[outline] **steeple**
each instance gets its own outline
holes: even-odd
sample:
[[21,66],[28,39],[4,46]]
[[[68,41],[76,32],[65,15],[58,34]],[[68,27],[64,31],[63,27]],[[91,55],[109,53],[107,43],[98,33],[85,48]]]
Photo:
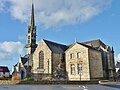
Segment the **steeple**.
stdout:
[[27,39],[27,43],[25,47],[27,48],[27,54],[32,54],[35,50],[37,46],[36,41],[36,29],[34,15],[34,4],[32,1],[32,8],[31,12],[30,21],[28,28]]
[[112,45],[112,51],[110,52],[114,53],[114,49]]
[[32,0],[32,8],[30,20],[30,25],[31,27],[35,27],[35,23],[34,16],[34,2]]

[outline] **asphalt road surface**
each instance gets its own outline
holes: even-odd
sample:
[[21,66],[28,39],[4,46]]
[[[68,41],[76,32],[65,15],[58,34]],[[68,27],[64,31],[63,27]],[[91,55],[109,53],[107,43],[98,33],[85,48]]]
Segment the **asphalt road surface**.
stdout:
[[0,90],[120,90],[120,84],[119,83],[117,84],[103,85],[98,85],[100,84],[94,85],[0,85]]

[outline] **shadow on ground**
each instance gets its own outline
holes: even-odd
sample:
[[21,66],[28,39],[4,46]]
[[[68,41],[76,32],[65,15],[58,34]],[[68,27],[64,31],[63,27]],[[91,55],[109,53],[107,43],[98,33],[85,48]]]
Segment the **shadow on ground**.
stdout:
[[113,85],[109,84],[105,84],[101,86],[105,86],[115,88],[120,89],[120,85]]

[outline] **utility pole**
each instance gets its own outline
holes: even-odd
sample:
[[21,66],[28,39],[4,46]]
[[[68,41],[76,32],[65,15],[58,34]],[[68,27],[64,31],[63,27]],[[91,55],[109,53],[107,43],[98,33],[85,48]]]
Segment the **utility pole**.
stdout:
[[81,71],[80,73],[80,82],[81,80]]

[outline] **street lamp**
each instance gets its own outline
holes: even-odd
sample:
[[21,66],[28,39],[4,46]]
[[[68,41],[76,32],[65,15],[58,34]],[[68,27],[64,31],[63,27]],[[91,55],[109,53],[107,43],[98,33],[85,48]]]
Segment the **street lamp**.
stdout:
[[79,64],[78,68],[79,68],[80,80],[81,82],[81,78],[82,70],[82,64]]
[[29,77],[28,73],[29,75],[29,64],[30,54],[28,54],[28,59],[27,57],[28,62],[27,69],[27,79]]
[[49,58],[47,62],[48,62],[48,75],[49,73]]
[[81,76],[82,72],[80,70],[80,82],[81,80]]

